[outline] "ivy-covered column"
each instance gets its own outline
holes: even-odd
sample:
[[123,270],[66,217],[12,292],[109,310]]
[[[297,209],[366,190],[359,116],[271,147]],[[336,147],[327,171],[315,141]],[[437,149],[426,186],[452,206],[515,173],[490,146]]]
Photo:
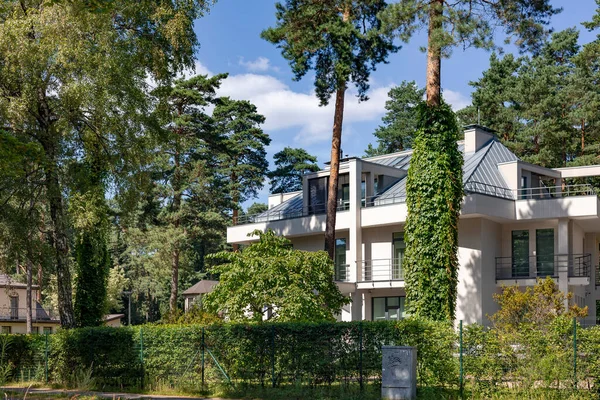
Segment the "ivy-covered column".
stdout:
[[417,107],[419,127],[414,143],[414,149],[407,177],[407,199],[408,215],[405,230],[406,253],[405,258],[405,279],[407,299],[407,310],[416,316],[439,320],[454,320],[455,314],[457,291],[458,261],[457,257],[458,243],[458,220],[463,196],[462,173],[463,158],[457,146],[460,131],[454,114],[448,105],[428,106],[424,103]]

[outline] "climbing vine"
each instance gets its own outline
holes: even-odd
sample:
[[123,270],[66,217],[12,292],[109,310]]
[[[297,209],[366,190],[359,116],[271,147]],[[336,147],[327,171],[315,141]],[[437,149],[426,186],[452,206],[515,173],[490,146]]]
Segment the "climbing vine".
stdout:
[[463,194],[462,177],[463,157],[458,148],[459,129],[455,115],[448,104],[443,104],[437,107],[429,107],[423,102],[417,109],[419,129],[414,142],[414,149],[407,177],[407,196],[408,216],[405,229],[406,252],[405,259],[405,278],[408,311],[417,316],[438,320],[454,320],[457,292],[458,261],[457,257],[458,243],[458,221]]

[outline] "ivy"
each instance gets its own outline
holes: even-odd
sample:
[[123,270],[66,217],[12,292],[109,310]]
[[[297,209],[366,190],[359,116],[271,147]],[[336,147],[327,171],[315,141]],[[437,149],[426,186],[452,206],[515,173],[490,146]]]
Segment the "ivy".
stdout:
[[463,158],[456,144],[460,132],[455,115],[448,104],[443,104],[438,107],[429,107],[423,102],[417,108],[418,125],[420,128],[415,137],[413,154],[407,177],[407,198],[408,216],[405,229],[406,253],[405,276],[408,311],[417,316],[437,320],[454,321],[457,289],[458,261],[457,257],[458,243],[458,221],[463,194],[462,175]]

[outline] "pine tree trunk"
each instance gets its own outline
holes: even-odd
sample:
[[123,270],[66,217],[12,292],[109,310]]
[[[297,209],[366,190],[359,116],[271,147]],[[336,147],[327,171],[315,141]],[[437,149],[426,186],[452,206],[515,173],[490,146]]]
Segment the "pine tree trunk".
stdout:
[[[237,208],[239,200],[239,195],[237,189],[235,188],[237,181],[237,175],[233,172],[230,177],[231,183],[234,188],[232,196],[232,200],[234,204],[234,207],[232,211],[232,221],[234,227],[238,224],[239,212]],[[237,252],[239,250],[239,246],[236,242],[232,245],[233,251]]]
[[41,297],[42,295],[43,274],[43,270],[41,264],[38,265],[37,280],[38,289],[36,292],[36,301],[41,303],[42,299]]
[[345,96],[346,86],[344,82],[336,92],[335,110],[332,137],[330,172],[328,187],[327,208],[325,240],[325,247],[330,258],[334,261],[335,253],[335,229],[336,221],[339,167],[341,141]]
[[32,331],[32,271],[33,267],[31,258],[28,258],[26,266],[27,270],[26,296],[26,333],[31,335]]
[[583,153],[585,149],[585,120],[582,120],[581,126],[582,124],[581,133],[581,152],[583,155]]
[[[180,224],[181,192],[180,159],[179,153],[177,150],[174,157],[175,161],[175,169],[173,179],[173,184],[172,184],[174,193],[173,202],[173,209],[172,211],[175,217],[173,222],[177,236]],[[175,313],[177,309],[178,285],[178,276],[180,260],[180,250],[178,241],[176,241],[174,249],[172,253],[172,273],[171,284],[170,303],[169,301],[171,315]]]
[[426,92],[426,101],[428,106],[433,107],[441,105],[441,48],[438,43],[435,43],[436,33],[443,28],[442,24],[443,8],[443,0],[435,0],[430,4],[429,15],[428,40],[427,59]]

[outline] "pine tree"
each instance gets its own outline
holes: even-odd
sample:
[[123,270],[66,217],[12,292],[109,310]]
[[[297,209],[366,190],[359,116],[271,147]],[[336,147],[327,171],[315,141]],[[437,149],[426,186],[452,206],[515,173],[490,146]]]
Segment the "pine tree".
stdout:
[[441,56],[449,56],[453,47],[459,45],[490,49],[494,47],[494,27],[501,24],[508,36],[516,36],[518,45],[523,49],[537,48],[548,18],[559,11],[549,6],[549,0],[459,0],[451,3],[441,0],[402,0],[390,5],[382,15],[385,29],[396,33],[402,41],[408,41],[419,28],[428,28],[426,79],[426,107],[419,110],[419,128],[415,140],[416,144],[407,178],[407,199],[408,215],[405,232],[406,250],[406,269],[405,274],[407,301],[407,307],[414,315],[440,320],[454,320],[457,291],[458,260],[456,255],[458,248],[458,221],[462,197],[462,158],[454,142],[458,137],[459,133],[455,115],[448,106],[443,104],[441,93]]
[[286,147],[274,155],[274,163],[276,168],[268,173],[268,177],[270,180],[270,192],[274,194],[302,190],[302,176],[309,172],[315,172],[319,170],[316,157],[309,154],[303,148],[296,148]]
[[390,37],[380,33],[381,24],[378,15],[386,6],[385,0],[288,0],[284,3],[276,3],[277,26],[263,31],[262,37],[281,48],[282,54],[289,62],[296,80],[302,79],[311,69],[315,71],[315,91],[321,105],[328,105],[331,96],[335,93],[335,102],[332,135],[330,170],[328,185],[326,231],[325,236],[325,246],[331,259],[334,258],[339,165],[345,97],[346,90],[350,84],[354,84],[358,90],[359,100],[367,100],[370,72],[380,63],[385,62],[389,53],[397,51]]
[[423,96],[426,90],[418,87],[415,81],[408,82],[403,81],[400,85],[391,89],[388,94],[389,100],[386,101],[385,108],[387,112],[382,119],[383,125],[378,127],[374,134],[378,141],[378,145],[375,149],[370,143],[365,152],[367,156],[375,156],[405,150],[412,147],[414,134],[417,130],[417,117],[416,109],[418,104],[422,102]]

